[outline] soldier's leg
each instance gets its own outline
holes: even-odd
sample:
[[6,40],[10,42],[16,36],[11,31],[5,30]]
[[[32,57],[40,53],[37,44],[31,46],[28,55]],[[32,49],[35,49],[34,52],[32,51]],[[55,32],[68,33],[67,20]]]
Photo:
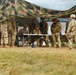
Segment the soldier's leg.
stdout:
[[73,45],[73,38],[72,38],[68,40],[69,42],[69,48],[72,49]]
[[32,37],[31,42],[31,43],[33,46],[36,39],[35,37]]
[[2,31],[1,32],[1,47],[5,46],[4,45],[4,35]]
[[9,33],[5,32],[4,37],[4,44],[6,48],[8,45],[8,34]]
[[41,47],[43,43],[43,41],[41,44],[41,40],[43,40],[42,37],[39,37],[38,40],[38,47]]
[[39,38],[37,42],[38,48],[40,45],[40,43]]
[[12,46],[15,46],[16,37],[16,33],[12,33]]
[[1,30],[0,32],[0,46],[1,44]]
[[40,37],[37,37],[36,40],[38,48],[40,45]]
[[45,38],[46,46],[47,47],[49,47],[50,42],[49,41],[49,36],[47,34]]
[[56,33],[58,34],[55,36],[57,36],[57,40],[59,48],[61,48],[61,42],[60,37],[60,33]]
[[23,45],[24,46],[28,46],[28,36],[26,36],[25,38],[24,36]]
[[31,46],[31,42],[32,40],[31,36],[29,37],[28,38],[27,44],[30,46]]
[[8,33],[8,45],[11,46],[12,44],[12,38],[10,37],[12,37],[11,33]]
[[76,43],[76,35],[74,35],[74,43]]
[[45,37],[41,37],[39,41],[40,43],[40,45],[38,46],[42,47],[43,46],[44,38]]
[[4,43],[4,37],[1,37],[1,47],[3,47]]
[[8,45],[8,37],[4,37],[4,44],[6,48]]
[[54,47],[56,47],[56,39],[55,34],[52,34],[53,42]]

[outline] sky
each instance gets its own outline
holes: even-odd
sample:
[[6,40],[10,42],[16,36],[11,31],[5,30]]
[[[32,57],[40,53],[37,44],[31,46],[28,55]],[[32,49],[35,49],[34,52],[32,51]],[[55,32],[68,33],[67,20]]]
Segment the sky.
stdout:
[[76,0],[24,0],[30,2],[34,4],[45,8],[57,10],[67,10],[74,6],[75,4],[76,6]]

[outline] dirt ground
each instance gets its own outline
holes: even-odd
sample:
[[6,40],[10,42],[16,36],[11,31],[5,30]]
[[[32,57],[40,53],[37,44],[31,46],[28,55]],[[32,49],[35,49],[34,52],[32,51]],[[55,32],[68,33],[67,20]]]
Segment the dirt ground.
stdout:
[[71,52],[76,51],[76,48],[70,49],[67,47],[58,48],[48,47],[34,47],[36,48],[28,47],[10,47],[8,48],[0,48],[0,51],[10,51],[21,52],[25,53],[23,52],[33,52],[34,51],[38,53],[39,51],[39,53],[42,52],[64,52],[67,51],[65,52],[69,51],[73,51]]

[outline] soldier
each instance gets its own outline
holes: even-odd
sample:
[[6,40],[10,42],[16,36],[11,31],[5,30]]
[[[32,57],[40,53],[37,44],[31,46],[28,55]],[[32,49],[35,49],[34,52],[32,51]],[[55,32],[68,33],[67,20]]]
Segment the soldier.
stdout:
[[33,19],[32,18],[31,23],[29,27],[29,33],[34,33],[31,31],[35,30],[36,26],[35,19]]
[[25,42],[28,41],[28,37],[26,36],[24,40],[23,37],[24,32],[25,34],[29,34],[29,30],[28,30],[27,26],[24,26],[24,29],[23,27],[20,31],[19,29],[18,36],[19,36],[21,41],[23,41],[22,47],[23,45],[24,47]]
[[8,47],[8,38],[7,25],[7,21],[3,21],[1,24],[1,46],[4,47]]
[[25,27],[24,25],[24,28],[20,29],[18,33],[19,35],[23,35],[23,33],[28,34],[29,34],[29,32],[26,25]]
[[53,21],[51,28],[52,36],[54,44],[54,47],[56,47],[56,38],[58,43],[59,48],[61,48],[61,44],[60,35],[62,29],[61,25],[58,21],[56,17],[55,19],[51,20]]
[[48,25],[44,18],[41,18],[42,21],[40,23],[40,30],[42,34],[47,34],[48,29]]
[[73,45],[73,38],[76,34],[76,23],[75,18],[75,14],[71,14],[70,16],[70,20],[71,20],[68,25],[68,28],[66,34],[67,37],[69,42],[69,48],[72,49]]
[[[42,34],[46,34],[47,35],[48,29],[48,25],[46,21],[45,22],[45,18],[41,17],[40,28],[40,30]],[[46,41],[47,36],[44,36],[46,37],[42,36],[44,37],[40,40],[40,46],[44,45],[43,44],[43,42],[44,40],[47,46],[47,41],[46,43],[47,39]]]
[[[41,37],[42,36],[30,36],[29,40],[29,44],[34,44],[34,42],[37,42],[37,46],[41,45],[40,44],[39,41]],[[41,34],[41,32],[38,25],[37,24],[35,30],[33,30],[33,34]]]
[[[36,26],[34,33],[35,34],[41,34],[41,32],[39,26]],[[36,41],[38,46],[40,46],[40,40],[41,36],[37,36],[36,38],[35,36],[35,41]]]
[[8,39],[9,46],[14,47],[15,47],[16,37],[16,25],[15,16],[14,18],[10,18],[8,21],[8,38],[9,40]]
[[35,30],[34,29],[33,34],[41,34],[41,33],[40,29],[38,25],[36,25]]

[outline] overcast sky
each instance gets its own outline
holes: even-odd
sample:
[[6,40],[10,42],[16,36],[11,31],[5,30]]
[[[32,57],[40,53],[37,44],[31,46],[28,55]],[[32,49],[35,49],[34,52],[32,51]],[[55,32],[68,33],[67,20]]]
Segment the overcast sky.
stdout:
[[76,0],[24,0],[30,2],[37,5],[41,6],[45,8],[58,10],[67,10],[74,6],[75,4],[76,6]]

